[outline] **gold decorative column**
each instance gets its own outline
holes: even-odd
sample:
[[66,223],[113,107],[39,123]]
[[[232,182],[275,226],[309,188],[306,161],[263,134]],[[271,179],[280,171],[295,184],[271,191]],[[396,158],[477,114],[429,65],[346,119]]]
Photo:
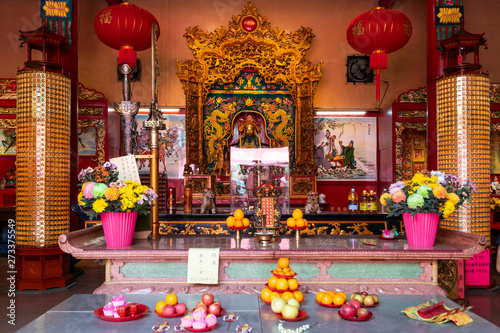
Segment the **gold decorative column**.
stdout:
[[16,244],[21,246],[38,247],[57,246],[59,234],[69,232],[70,210],[70,105],[70,78],[56,72],[27,70],[18,72],[17,77],[17,152],[16,163],[17,169]]
[[438,170],[457,176],[461,183],[469,179],[476,187],[476,191],[471,195],[472,203],[461,207],[447,219],[440,222],[441,227],[485,236],[489,244],[490,238],[490,114],[489,89],[489,76],[473,72],[472,74],[457,74],[444,77],[437,81],[437,117],[438,145]]

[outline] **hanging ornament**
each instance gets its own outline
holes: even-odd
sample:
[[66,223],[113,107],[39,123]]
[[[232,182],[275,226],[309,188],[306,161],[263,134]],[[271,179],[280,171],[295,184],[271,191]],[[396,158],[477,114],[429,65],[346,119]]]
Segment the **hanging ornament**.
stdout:
[[96,34],[101,41],[108,46],[119,51],[119,65],[127,64],[131,67],[136,67],[136,51],[140,51],[145,50],[151,47],[151,28],[153,23],[159,24],[152,14],[145,10],[132,4],[124,2],[120,4],[107,7],[100,11],[95,18],[94,23],[94,29]]
[[349,43],[356,51],[370,55],[370,68],[376,72],[376,99],[380,102],[380,70],[387,69],[387,53],[397,51],[407,43],[412,33],[412,25],[408,18],[400,12],[382,7],[377,7],[356,17],[350,24],[347,30],[347,39]]

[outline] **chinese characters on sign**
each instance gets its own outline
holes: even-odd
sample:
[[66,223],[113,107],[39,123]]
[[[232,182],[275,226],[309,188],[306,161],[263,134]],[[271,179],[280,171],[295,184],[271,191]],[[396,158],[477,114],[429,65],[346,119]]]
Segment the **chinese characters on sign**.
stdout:
[[187,282],[194,284],[218,284],[219,260],[219,248],[189,248],[188,263]]
[[140,184],[140,180],[137,166],[135,158],[133,155],[124,156],[110,159],[110,162],[116,165],[119,172],[119,177],[118,175],[119,180],[131,180]]
[[489,278],[490,276],[490,253],[488,249],[487,249],[482,252],[477,254],[471,259],[465,261],[465,279],[466,285],[475,286],[489,286],[490,282]]

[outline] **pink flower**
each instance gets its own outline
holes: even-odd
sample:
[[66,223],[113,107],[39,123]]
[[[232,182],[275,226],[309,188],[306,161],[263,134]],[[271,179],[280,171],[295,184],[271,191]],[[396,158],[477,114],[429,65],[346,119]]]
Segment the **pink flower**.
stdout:
[[392,199],[394,203],[399,203],[406,200],[406,196],[404,192],[400,191],[396,191],[392,196]]
[[92,188],[93,190],[94,185],[96,185],[96,183],[94,182],[88,182],[83,189],[83,192],[86,199],[93,199]]

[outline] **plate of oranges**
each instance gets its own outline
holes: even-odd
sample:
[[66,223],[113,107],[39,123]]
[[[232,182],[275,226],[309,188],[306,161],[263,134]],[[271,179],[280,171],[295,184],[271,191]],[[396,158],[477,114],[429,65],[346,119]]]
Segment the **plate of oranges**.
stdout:
[[321,291],[316,294],[316,298],[315,300],[319,305],[327,307],[340,307],[345,303],[347,302],[347,296],[344,292],[340,292],[336,293],[334,291],[330,291],[324,292]]

